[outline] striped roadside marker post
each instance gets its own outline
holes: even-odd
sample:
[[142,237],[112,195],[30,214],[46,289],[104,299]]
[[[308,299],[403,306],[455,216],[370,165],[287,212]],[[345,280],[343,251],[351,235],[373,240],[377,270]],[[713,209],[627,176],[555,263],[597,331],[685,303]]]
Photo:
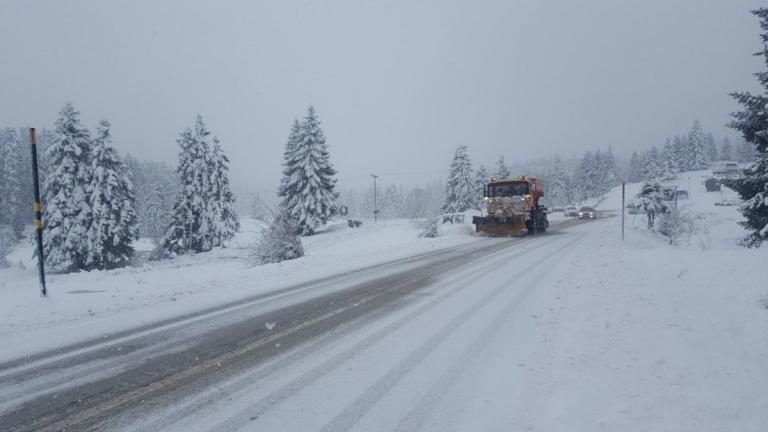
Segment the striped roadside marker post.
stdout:
[[35,221],[39,274],[42,296],[47,297],[47,292],[44,265],[43,240],[42,210],[40,197],[37,152],[36,143],[37,139],[35,127],[29,129],[30,138],[32,162],[33,179],[34,189],[34,203]]

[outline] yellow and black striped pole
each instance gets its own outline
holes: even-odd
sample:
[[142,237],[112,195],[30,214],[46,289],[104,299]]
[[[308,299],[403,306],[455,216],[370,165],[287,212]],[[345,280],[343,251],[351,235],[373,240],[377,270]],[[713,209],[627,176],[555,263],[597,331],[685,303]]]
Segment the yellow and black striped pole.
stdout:
[[45,277],[43,243],[43,234],[42,211],[40,196],[39,183],[38,167],[36,142],[37,138],[35,128],[30,128],[29,133],[30,133],[31,153],[34,189],[34,196],[35,200],[34,205],[37,248],[39,268],[39,275],[41,287],[41,294],[47,297],[47,291]]

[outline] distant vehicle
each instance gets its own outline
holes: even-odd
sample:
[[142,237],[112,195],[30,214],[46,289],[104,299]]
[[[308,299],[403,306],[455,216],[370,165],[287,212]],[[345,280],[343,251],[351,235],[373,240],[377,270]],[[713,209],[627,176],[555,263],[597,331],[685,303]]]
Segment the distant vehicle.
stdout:
[[596,211],[594,208],[588,207],[581,207],[583,208],[579,209],[578,215],[578,219],[595,219],[596,217]]
[[721,185],[720,181],[716,178],[714,177],[710,177],[704,181],[705,187],[707,191],[708,192],[721,191]]
[[574,206],[566,206],[564,210],[564,216],[569,217],[574,217],[578,216],[578,209]]
[[662,187],[662,192],[664,196],[664,201],[675,201],[675,199],[680,200],[685,200],[689,198],[688,190],[678,189],[674,186]]
[[722,178],[730,179],[735,178],[739,178],[743,175],[743,171],[737,162],[727,161],[718,161],[713,164],[712,169],[712,173],[715,177]]

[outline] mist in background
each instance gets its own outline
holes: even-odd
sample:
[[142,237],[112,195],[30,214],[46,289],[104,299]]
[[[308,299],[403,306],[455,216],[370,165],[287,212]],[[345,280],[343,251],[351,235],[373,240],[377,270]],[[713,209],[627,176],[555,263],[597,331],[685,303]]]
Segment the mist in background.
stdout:
[[758,21],[748,11],[765,4],[761,1],[630,1],[536,1],[456,2],[452,1],[342,2],[292,1],[267,2],[137,1],[5,1],[0,4],[0,125],[51,127],[62,104],[71,100],[91,128],[103,117],[112,122],[115,148],[134,156],[176,163],[178,133],[201,113],[231,159],[232,180],[236,189],[269,193],[279,183],[283,148],[292,122],[314,104],[323,123],[341,188],[369,185],[371,172],[381,175],[380,182],[412,185],[445,178],[456,145],[467,145],[474,165],[490,165],[503,153],[509,163],[550,155],[575,156],[592,149],[610,147],[618,157],[627,158],[632,151],[662,145],[667,136],[686,132],[696,118],[719,139],[737,134],[723,126],[738,107],[727,93],[738,90],[757,90],[753,73],[761,69],[760,59],[749,56],[760,48]]

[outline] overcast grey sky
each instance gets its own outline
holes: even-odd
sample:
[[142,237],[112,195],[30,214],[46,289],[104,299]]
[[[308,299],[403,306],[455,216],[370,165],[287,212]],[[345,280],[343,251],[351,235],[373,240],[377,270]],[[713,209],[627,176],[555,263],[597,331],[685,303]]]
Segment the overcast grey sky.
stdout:
[[729,91],[758,89],[752,73],[765,67],[750,55],[760,48],[758,21],[748,11],[766,4],[758,0],[362,1],[19,1],[0,0],[0,125],[50,127],[64,102],[72,101],[92,128],[101,117],[111,120],[116,148],[136,155],[175,163],[177,134],[200,112],[231,158],[233,179],[237,186],[264,190],[279,182],[282,149],[292,120],[313,104],[321,117],[342,186],[368,181],[370,172],[384,173],[383,181],[411,184],[445,176],[455,145],[467,144],[474,162],[492,163],[502,152],[508,160],[527,159],[556,153],[567,156],[610,144],[618,155],[663,143],[666,136],[685,131],[697,118],[718,137],[736,134],[722,126],[737,106],[728,96]]

